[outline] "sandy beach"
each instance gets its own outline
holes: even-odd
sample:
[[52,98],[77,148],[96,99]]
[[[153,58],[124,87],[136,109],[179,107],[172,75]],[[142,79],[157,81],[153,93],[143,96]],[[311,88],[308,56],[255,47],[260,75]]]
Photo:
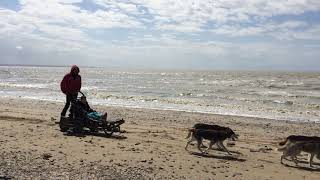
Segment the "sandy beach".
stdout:
[[[320,160],[315,158],[315,168],[309,168],[307,154],[303,153],[299,158],[300,162],[297,167],[292,161],[285,161],[287,166],[280,164],[280,157],[282,153],[277,151],[277,144],[290,134],[313,135],[319,135],[320,124],[311,123],[300,123],[253,118],[194,113],[174,111],[169,111],[100,106],[92,106],[100,111],[108,111],[110,119],[123,118],[127,121],[121,127],[124,133],[108,138],[102,135],[87,135],[80,137],[63,135],[58,126],[59,114],[64,104],[54,102],[34,100],[1,98],[0,115],[0,179],[128,179],[271,179],[320,179]],[[232,156],[218,150],[211,150],[205,155],[200,154],[195,145],[189,147],[189,152],[184,149],[187,141],[187,129],[199,122],[210,123],[231,127],[240,136],[238,141],[233,145],[225,141],[226,147],[232,152]]]

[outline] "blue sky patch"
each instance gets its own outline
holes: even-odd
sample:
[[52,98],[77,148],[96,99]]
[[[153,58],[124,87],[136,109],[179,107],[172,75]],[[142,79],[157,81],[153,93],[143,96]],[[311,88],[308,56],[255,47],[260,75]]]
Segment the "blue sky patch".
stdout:
[[90,0],[84,0],[80,3],[74,3],[74,5],[78,6],[82,9],[92,12],[94,12],[98,10],[106,10],[106,8],[93,2]]
[[0,0],[0,8],[3,8],[12,10],[17,11],[21,10],[21,7],[18,1],[19,0]]

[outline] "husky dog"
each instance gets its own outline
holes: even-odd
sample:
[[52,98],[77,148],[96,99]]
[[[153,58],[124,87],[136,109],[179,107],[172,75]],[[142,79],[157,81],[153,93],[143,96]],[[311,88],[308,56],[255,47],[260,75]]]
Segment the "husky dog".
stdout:
[[296,156],[302,152],[305,152],[310,153],[310,157],[309,162],[311,168],[312,166],[312,161],[314,156],[316,155],[317,158],[320,159],[320,142],[313,142],[309,141],[311,142],[298,142],[289,146],[286,146],[282,148],[279,148],[278,151],[283,151],[283,155],[281,157],[281,162],[283,165],[283,159],[288,156],[292,157],[291,158],[295,163],[297,166],[298,160],[297,162]]
[[228,131],[233,132],[229,127],[225,127],[213,124],[197,123],[192,127],[195,129],[201,129],[212,130],[221,131],[219,130],[224,131]]
[[[232,134],[235,134],[232,129],[228,128],[230,127],[225,127],[213,124],[197,123],[192,127],[195,129],[212,130],[220,131],[224,131],[228,132]],[[217,146],[219,150],[223,150],[223,146],[222,148],[218,142],[217,145]],[[190,133],[192,133],[190,130],[187,138],[191,137],[190,136]],[[207,147],[205,146],[204,146],[201,142],[201,147]],[[238,138],[238,135],[237,136]]]
[[[230,155],[232,155],[231,154],[223,144],[223,141],[227,139],[228,138],[232,138],[230,139],[234,140],[238,137],[237,136],[232,130],[232,132],[226,131],[206,130],[202,129],[198,129],[192,128],[193,129],[189,129],[189,133],[187,138],[189,138],[191,135],[192,133],[192,138],[188,141],[185,147],[185,149],[186,151],[188,146],[192,141],[196,140],[197,142],[197,147],[202,153],[206,153],[209,149],[212,149],[212,145],[216,143],[226,152]],[[204,151],[200,148],[203,139],[206,139],[210,141],[209,147]]]
[[287,146],[300,142],[320,142],[320,137],[314,136],[307,136],[295,135],[291,135],[289,136],[283,141],[278,144],[281,146],[285,145]]

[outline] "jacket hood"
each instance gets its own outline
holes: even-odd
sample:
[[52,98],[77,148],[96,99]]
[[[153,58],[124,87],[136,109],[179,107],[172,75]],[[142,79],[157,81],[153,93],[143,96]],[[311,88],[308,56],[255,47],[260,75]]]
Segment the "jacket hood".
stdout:
[[71,74],[75,69],[77,69],[79,73],[80,71],[80,70],[78,66],[77,65],[73,65],[71,68],[71,72],[70,70]]

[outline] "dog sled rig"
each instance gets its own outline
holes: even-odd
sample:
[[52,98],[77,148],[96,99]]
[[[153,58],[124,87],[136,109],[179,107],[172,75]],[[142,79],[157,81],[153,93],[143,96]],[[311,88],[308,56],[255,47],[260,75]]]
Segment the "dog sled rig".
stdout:
[[[87,111],[85,111],[82,107],[78,105],[79,102],[81,97],[77,97],[77,98],[71,101],[71,103],[70,112],[68,117],[63,117],[61,116],[59,124],[60,130],[62,132],[66,132],[70,130],[74,132],[82,132],[86,129],[89,129],[91,133],[97,133],[104,132],[107,136],[111,136],[113,133],[117,132],[121,133],[120,126],[122,123],[126,122],[122,119],[111,120],[103,119],[95,119],[91,118],[87,115]],[[82,92],[78,92],[82,95],[80,96],[85,96]]]

